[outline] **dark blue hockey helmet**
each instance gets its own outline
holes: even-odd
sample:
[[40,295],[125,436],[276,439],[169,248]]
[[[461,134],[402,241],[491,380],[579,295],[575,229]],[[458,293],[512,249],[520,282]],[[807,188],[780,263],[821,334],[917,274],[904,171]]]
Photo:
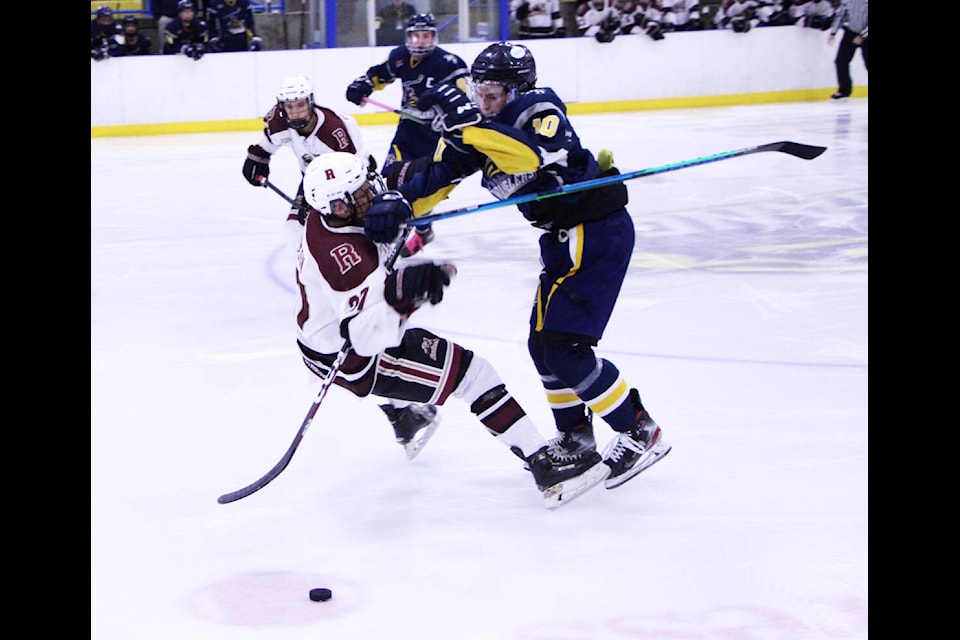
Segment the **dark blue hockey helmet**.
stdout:
[[191,0],[180,0],[177,4],[177,13],[178,15],[183,11],[188,9],[193,11],[195,15],[197,10],[195,2]]
[[471,67],[471,81],[477,85],[489,82],[503,85],[506,90],[515,90],[520,93],[533,89],[536,85],[537,77],[535,61],[529,49],[524,45],[508,41],[492,43],[482,51],[474,61]]
[[112,19],[114,13],[113,9],[109,6],[105,5],[101,5],[96,12],[96,18],[99,19],[105,17]]
[[[406,26],[406,46],[413,56],[419,59],[433,52],[436,47],[438,36],[437,21],[431,13],[417,14],[408,19]],[[423,36],[421,32],[431,32],[431,36]]]

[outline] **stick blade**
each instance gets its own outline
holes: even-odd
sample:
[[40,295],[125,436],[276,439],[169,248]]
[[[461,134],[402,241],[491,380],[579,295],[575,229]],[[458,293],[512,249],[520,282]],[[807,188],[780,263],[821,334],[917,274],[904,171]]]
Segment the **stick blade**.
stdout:
[[827,147],[809,145],[788,141],[782,141],[762,146],[758,149],[766,151],[779,151],[802,159],[809,160],[816,158],[826,151]]

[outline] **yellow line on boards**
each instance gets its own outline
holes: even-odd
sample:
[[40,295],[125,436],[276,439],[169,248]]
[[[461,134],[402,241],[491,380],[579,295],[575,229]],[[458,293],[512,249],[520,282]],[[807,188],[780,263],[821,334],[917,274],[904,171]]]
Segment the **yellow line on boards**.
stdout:
[[[759,93],[606,102],[600,103],[568,103],[568,113],[572,115],[579,114],[618,113],[636,111],[731,106],[792,102],[827,101],[834,89],[809,89]],[[255,119],[145,124],[91,126],[91,138],[115,137],[259,131],[263,128],[262,118]],[[357,113],[352,115],[360,125],[375,125],[396,124],[400,117],[392,113]],[[868,98],[868,91],[866,86],[854,88],[854,98]]]

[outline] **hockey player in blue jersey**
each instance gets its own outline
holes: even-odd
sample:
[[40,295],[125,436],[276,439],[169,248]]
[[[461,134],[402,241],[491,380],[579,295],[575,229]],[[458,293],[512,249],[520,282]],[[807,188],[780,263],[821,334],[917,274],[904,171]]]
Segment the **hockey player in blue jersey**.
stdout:
[[262,40],[256,33],[252,6],[249,0],[208,0],[206,4],[206,19],[210,33],[210,46],[213,51],[221,52],[259,51],[262,47]]
[[[437,112],[431,109],[421,109],[418,105],[419,98],[432,87],[446,83],[466,91],[469,68],[460,57],[438,46],[437,24],[433,14],[415,14],[406,23],[406,43],[392,49],[383,63],[371,67],[347,87],[346,100],[359,105],[376,90],[380,90],[399,79],[402,92],[401,109],[420,120],[401,118],[381,169],[389,189],[396,189],[409,176],[430,161],[442,133],[430,126]],[[400,254],[407,257],[421,250],[435,236],[430,226],[418,227]]]
[[91,56],[93,60],[102,61],[110,57],[121,55],[120,48],[120,41],[122,37],[122,31],[120,26],[113,18],[114,13],[112,8],[106,5],[98,7],[95,18],[91,22]]
[[[524,217],[543,232],[539,240],[542,269],[530,319],[528,349],[541,380],[558,432],[550,442],[555,454],[570,460],[598,455],[592,421],[593,415],[601,417],[617,434],[603,450],[603,460],[610,469],[604,483],[609,490],[619,486],[659,460],[671,450],[660,429],[614,362],[594,354],[616,303],[634,246],[635,227],[626,207],[629,195],[622,182],[517,205]],[[437,108],[441,113],[437,123],[445,132],[434,161],[401,184],[399,190],[378,195],[365,219],[365,230],[374,242],[393,241],[404,221],[427,213],[469,175],[482,171],[481,184],[499,200],[620,173],[612,166],[603,172],[591,151],[582,147],[561,100],[551,88],[538,88],[534,57],[524,45],[501,41],[485,48],[471,65],[471,98],[455,86],[442,83],[420,97],[420,109]]]
[[163,36],[162,53],[168,55],[182,54],[197,61],[206,53],[209,40],[209,36],[207,23],[199,17],[196,5],[192,0],[179,0],[177,7],[178,17],[169,22]]

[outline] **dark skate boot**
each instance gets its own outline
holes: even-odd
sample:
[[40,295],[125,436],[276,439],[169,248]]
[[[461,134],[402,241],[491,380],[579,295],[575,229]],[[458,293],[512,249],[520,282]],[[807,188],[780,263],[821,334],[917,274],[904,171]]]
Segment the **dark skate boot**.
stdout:
[[404,447],[407,459],[413,460],[435,432],[440,422],[436,406],[429,404],[412,404],[402,409],[397,408],[389,404],[379,405],[388,418],[395,432],[396,441]]
[[673,448],[663,440],[660,427],[643,407],[636,389],[630,389],[630,397],[637,410],[635,427],[626,432],[621,433],[608,444],[604,451],[603,461],[610,469],[610,473],[605,482],[606,489],[613,489],[626,482],[660,460]]
[[550,446],[544,446],[529,457],[525,459],[539,490],[541,491],[548,509],[554,509],[564,505],[605,479],[609,474],[610,470],[596,451],[588,452],[575,456],[558,456]]

